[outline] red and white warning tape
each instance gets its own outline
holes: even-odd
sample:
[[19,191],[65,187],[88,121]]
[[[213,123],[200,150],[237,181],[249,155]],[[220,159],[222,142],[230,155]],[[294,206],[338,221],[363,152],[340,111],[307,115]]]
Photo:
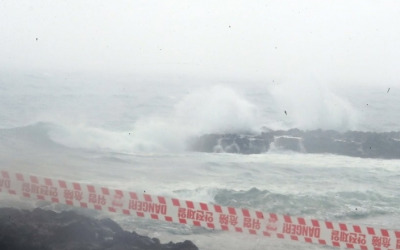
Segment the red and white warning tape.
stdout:
[[87,184],[6,171],[1,171],[0,180],[0,192],[79,207],[88,208],[137,216],[145,218],[204,227],[208,228],[276,238],[345,248],[362,249],[400,249],[400,231],[381,229],[371,227],[311,219],[258,211],[242,208],[226,207],[218,205],[182,200],[136,192],[113,189]]

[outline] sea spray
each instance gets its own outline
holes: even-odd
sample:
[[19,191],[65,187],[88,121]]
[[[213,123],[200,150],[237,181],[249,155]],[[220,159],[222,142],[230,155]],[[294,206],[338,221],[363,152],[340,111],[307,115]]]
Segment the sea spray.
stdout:
[[134,138],[137,143],[135,149],[139,150],[184,151],[187,147],[186,143],[191,137],[207,133],[235,133],[255,131],[259,124],[258,108],[232,89],[224,86],[215,86],[207,88],[199,89],[192,92],[185,96],[181,101],[177,102],[172,113],[166,117],[145,117],[137,121],[134,126]]
[[318,84],[301,84],[288,83],[270,88],[270,92],[275,102],[277,109],[280,109],[283,119],[290,128],[296,128],[308,130],[311,129],[321,129],[343,131],[357,129],[359,117],[359,114],[349,101],[337,95],[324,85]]

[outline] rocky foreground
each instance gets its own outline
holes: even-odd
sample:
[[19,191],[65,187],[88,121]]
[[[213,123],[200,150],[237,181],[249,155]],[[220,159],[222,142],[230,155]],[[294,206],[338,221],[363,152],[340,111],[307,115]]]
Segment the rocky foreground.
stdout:
[[279,131],[269,130],[257,135],[251,134],[208,134],[193,139],[190,143],[190,150],[204,152],[219,152],[249,154],[255,154],[264,153],[273,150],[285,150],[306,153],[324,153],[366,158],[400,159],[400,132],[392,132],[378,133],[372,132],[350,131],[343,133],[330,130],[320,130],[304,131],[297,129],[293,129],[285,131]]
[[158,239],[139,235],[134,232],[128,232],[123,230],[120,226],[110,219],[106,219],[98,220],[79,215],[72,211],[57,213],[52,211],[37,209],[30,211],[11,208],[0,208],[0,249],[5,250],[75,250],[142,250],[197,250],[198,248],[190,241],[186,241],[179,243],[175,243],[161,244]]

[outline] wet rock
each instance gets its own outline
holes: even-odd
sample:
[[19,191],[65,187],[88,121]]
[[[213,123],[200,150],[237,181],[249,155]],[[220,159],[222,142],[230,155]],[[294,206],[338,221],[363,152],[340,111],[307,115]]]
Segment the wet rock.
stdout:
[[297,129],[292,129],[285,131],[281,130],[279,131],[267,130],[258,135],[252,134],[208,134],[192,139],[189,145],[189,150],[204,152],[218,152],[248,154],[256,154],[268,152],[272,148],[280,150],[286,150],[305,153],[325,153],[358,157],[371,158],[400,159],[400,132],[392,132],[378,133],[372,132],[350,131],[343,133],[331,130],[320,130],[304,131]]
[[119,225],[110,219],[97,220],[77,214],[73,212],[65,212],[57,213],[52,211],[37,209],[30,211],[11,208],[0,208],[0,249],[9,250],[20,250],[24,249],[43,250],[70,250],[74,249],[91,250],[131,250],[136,249],[151,250],[197,250],[198,248],[190,241],[186,241],[178,243],[173,243],[161,244],[158,239],[139,235],[137,233],[124,231]]
[[240,135],[236,134],[208,134],[202,136],[198,138],[194,138],[190,143],[190,149],[196,151],[205,152],[230,153],[253,154],[257,154],[262,153],[268,151],[270,143],[270,138],[267,136]]

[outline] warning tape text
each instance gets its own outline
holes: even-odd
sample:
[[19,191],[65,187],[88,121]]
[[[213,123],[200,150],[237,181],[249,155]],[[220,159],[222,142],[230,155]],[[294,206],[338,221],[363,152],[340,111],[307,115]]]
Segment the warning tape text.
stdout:
[[300,236],[310,237],[319,238],[320,236],[320,229],[319,227],[315,227],[303,225],[292,224],[288,223],[284,223],[283,225],[282,232],[288,234]]
[[141,201],[135,200],[130,200],[129,203],[129,209],[134,210],[140,212],[146,212],[156,214],[160,214],[165,215],[167,212],[167,206],[164,204],[158,204],[150,202]]

